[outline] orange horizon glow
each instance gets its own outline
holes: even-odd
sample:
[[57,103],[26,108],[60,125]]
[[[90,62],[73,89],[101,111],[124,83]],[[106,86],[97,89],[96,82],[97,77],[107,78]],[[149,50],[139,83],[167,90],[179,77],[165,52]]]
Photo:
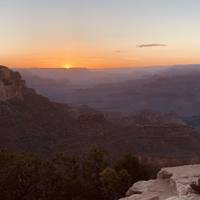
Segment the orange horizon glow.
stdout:
[[94,69],[103,68],[113,68],[140,67],[157,66],[157,65],[161,66],[183,64],[199,64],[200,60],[199,59],[194,57],[184,56],[179,58],[166,56],[166,58],[153,56],[144,56],[139,59],[134,59],[112,56],[105,56],[105,58],[96,56],[96,58],[94,55],[94,59],[88,59],[82,60],[81,56],[73,59],[66,59],[62,58],[62,60],[59,55],[58,57],[51,58],[53,57],[47,58],[49,57],[47,57],[43,59],[41,58],[33,58],[29,59],[27,58],[23,60],[18,57],[13,57],[5,59],[4,57],[4,59],[0,57],[1,62],[0,64],[3,65],[10,67],[17,68],[33,68],[37,67],[42,68],[66,68],[66,69],[83,67],[88,68]]
[[97,69],[103,69],[108,68],[106,69],[113,68],[139,68],[157,66],[166,67],[164,66],[182,65],[187,65],[196,64],[200,64],[199,62],[189,62],[185,63],[177,62],[171,62],[167,63],[162,63],[142,64],[138,64],[132,65],[134,64],[126,65],[90,65],[72,65],[68,66],[62,65],[51,65],[33,64],[34,65],[28,64],[18,64],[18,65],[11,63],[13,64],[5,63],[0,63],[0,65],[6,66],[12,68],[60,68],[67,69],[80,68]]
[[62,50],[57,50],[51,51],[51,49],[46,52],[42,51],[38,53],[30,50],[27,54],[22,53],[6,55],[0,55],[0,64],[10,67],[35,68],[35,67],[48,68],[74,68],[78,67],[95,68],[93,69],[100,68],[139,67],[153,66],[160,65],[164,65],[189,64],[200,63],[200,59],[197,53],[198,49],[195,49],[195,52],[185,49],[183,54],[178,48],[174,50],[169,47],[162,48],[140,49],[135,49],[118,53],[112,50],[105,50],[105,52],[102,50],[92,46],[89,47],[85,46],[79,46],[74,48],[70,51]]
[[31,48],[26,50],[17,51],[17,54],[14,50],[12,53],[8,51],[7,54],[0,54],[0,64],[15,68],[15,67],[30,68],[40,67],[41,68],[71,68],[82,67],[95,69],[102,68],[138,67],[142,67],[162,65],[191,64],[197,63],[196,64],[200,63],[200,59],[198,55],[199,50],[199,46],[189,48],[187,45],[176,47],[168,45],[167,47],[143,48],[138,48],[134,45],[133,47],[123,47],[123,50],[117,52],[114,47],[105,48],[104,46],[100,47],[96,45],[91,45],[83,43],[74,44],[71,40],[71,48],[66,49],[66,47],[60,48],[50,48],[36,50]]
[[38,0],[30,1],[24,0],[18,1],[10,0],[3,1],[0,7],[1,15],[0,21],[2,25],[0,35],[0,64],[10,67],[16,67],[69,68],[82,67],[95,69],[100,68],[137,67],[164,65],[168,65],[200,63],[200,41],[199,37],[200,31],[199,21],[200,15],[200,1],[195,1],[191,3],[190,1],[174,0],[163,1],[131,0],[124,1],[120,0],[111,0],[107,1],[97,0],[93,1],[89,0],[80,0],[72,1],[68,0],[58,1]]

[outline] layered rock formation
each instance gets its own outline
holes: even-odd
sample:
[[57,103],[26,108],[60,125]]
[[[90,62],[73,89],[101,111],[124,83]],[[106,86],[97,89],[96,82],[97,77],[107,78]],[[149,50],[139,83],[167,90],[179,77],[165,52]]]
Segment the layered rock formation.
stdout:
[[188,125],[170,115],[164,115],[148,112],[144,112],[136,116],[128,116],[117,113],[106,113],[98,112],[86,106],[77,108],[72,108],[67,105],[49,101],[46,97],[39,95],[31,89],[28,89],[18,73],[13,72],[7,68],[0,66],[0,81],[1,85],[0,90],[0,149],[16,150],[37,153],[41,155],[49,156],[56,153],[63,152],[69,154],[76,154],[80,155],[89,149],[91,145],[95,144],[110,152],[113,159],[117,159],[122,156],[128,153],[138,156],[140,160],[147,164],[153,164],[157,166],[172,166],[187,164],[200,163],[200,138],[196,132]]
[[9,100],[14,98],[18,98],[22,99],[23,97],[22,92],[25,85],[23,80],[22,80],[20,75],[18,72],[14,72],[3,66],[0,66],[0,101],[4,101]]
[[134,184],[127,192],[127,197],[125,198],[120,199],[123,200],[200,200],[200,194],[196,194],[192,189],[190,185],[197,182],[200,177],[200,165],[187,165],[185,166],[174,167],[168,168],[163,168],[157,175],[157,179],[155,180],[144,181],[140,181]]

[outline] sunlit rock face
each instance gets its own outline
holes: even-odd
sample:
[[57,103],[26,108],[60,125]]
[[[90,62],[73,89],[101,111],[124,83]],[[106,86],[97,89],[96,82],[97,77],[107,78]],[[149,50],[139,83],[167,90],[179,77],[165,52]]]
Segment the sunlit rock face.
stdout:
[[18,72],[14,72],[10,70],[6,67],[2,66],[0,66],[0,101],[5,101],[16,98],[23,99],[23,88],[25,87],[25,83],[24,82],[21,78],[20,74]]
[[200,194],[196,194],[194,190],[190,187],[191,183],[197,183],[197,182],[200,177],[200,165],[185,165],[187,166],[172,167],[168,168],[164,168],[158,173],[157,178],[156,180],[142,181],[140,181],[134,184],[127,192],[127,197],[119,200],[200,200]]

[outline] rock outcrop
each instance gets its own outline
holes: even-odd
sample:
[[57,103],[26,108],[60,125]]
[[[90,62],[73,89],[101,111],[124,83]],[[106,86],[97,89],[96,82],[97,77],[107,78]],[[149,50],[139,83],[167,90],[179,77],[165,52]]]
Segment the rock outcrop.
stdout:
[[127,197],[119,200],[200,200],[200,194],[196,194],[192,189],[191,186],[190,188],[191,183],[197,182],[200,177],[200,165],[187,165],[185,166],[173,167],[167,168],[163,168],[157,175],[157,179],[155,180],[144,181],[140,181],[134,184],[127,192]]
[[18,98],[22,99],[23,97],[23,91],[22,93],[24,86],[25,88],[25,84],[24,82],[21,78],[20,74],[18,72],[14,72],[10,70],[6,67],[2,66],[0,66],[0,101],[6,101],[14,98]]

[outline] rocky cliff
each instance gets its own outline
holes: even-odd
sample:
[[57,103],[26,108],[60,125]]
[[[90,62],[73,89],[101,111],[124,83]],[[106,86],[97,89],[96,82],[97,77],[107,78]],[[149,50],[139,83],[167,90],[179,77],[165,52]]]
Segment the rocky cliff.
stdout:
[[18,72],[14,72],[3,66],[0,66],[0,101],[4,101],[9,100],[14,98],[18,98],[22,99],[23,97],[22,93],[24,86],[25,88],[25,84],[24,82],[21,78],[20,74]]
[[193,183],[197,183],[197,182],[200,177],[200,165],[188,165],[184,166],[175,167],[167,168],[163,168],[157,175],[157,179],[155,180],[144,181],[140,181],[134,184],[127,192],[127,197],[119,200],[200,200],[200,194],[194,193],[196,192],[192,189],[190,185]]

